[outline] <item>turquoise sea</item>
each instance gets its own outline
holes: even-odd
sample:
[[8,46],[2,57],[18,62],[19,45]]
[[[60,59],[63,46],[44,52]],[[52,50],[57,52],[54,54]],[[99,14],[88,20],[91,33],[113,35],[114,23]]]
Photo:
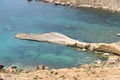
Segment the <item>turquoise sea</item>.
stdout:
[[19,67],[23,66],[26,67],[31,66],[35,66],[41,64],[43,64],[51,68],[59,68],[70,67],[79,66],[83,64],[89,63],[93,63],[96,59],[104,59],[98,55],[88,52],[81,52],[71,48],[60,45],[48,43],[29,41],[17,39],[13,37],[18,33],[38,33],[36,34],[47,32],[58,32],[66,35],[70,37],[81,41],[88,42],[114,42],[119,41],[120,38],[115,34],[120,33],[120,14],[116,13],[112,13],[108,11],[98,9],[80,8],[73,8],[62,6],[57,6],[53,4],[45,3],[44,3],[40,1],[34,1],[34,0],[30,2],[26,0],[0,0],[0,64],[4,64],[6,66],[15,65]]

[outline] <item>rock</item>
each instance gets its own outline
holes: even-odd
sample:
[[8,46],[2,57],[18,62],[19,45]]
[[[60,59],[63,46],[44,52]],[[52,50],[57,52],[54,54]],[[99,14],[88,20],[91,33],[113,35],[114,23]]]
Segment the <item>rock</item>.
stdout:
[[6,80],[4,78],[0,78],[0,80]]
[[17,67],[15,66],[11,66],[12,69],[17,69]]
[[2,73],[4,74],[0,74],[0,80],[13,80],[12,75],[13,74],[6,74]]
[[65,6],[65,3],[63,2],[61,2],[61,5]]
[[118,61],[120,58],[119,56],[109,56],[107,63],[109,64],[113,64],[117,62],[118,62]]
[[104,54],[102,55],[109,56],[109,53],[102,53]]
[[120,34],[118,34],[116,35],[120,37]]
[[61,1],[54,1],[55,5],[60,5],[61,3]]
[[10,73],[18,72],[17,71],[17,67],[15,66],[11,66],[7,68],[6,67],[5,72]]
[[37,70],[44,70],[45,68],[45,66],[43,65],[38,65],[37,68]]
[[120,55],[120,42],[115,42],[117,43],[95,43],[92,45],[91,43],[91,46],[95,46],[91,49],[93,49],[93,51],[103,52],[107,53],[111,53],[115,54]]
[[98,59],[94,62],[97,64],[101,64],[102,62],[102,61]]
[[4,67],[4,65],[0,64],[0,69],[3,69]]
[[80,50],[84,52],[87,50],[83,48],[83,49]]

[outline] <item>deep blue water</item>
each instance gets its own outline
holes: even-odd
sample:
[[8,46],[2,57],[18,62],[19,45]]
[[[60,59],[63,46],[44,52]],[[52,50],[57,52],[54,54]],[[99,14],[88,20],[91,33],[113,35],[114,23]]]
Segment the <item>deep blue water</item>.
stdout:
[[101,57],[92,53],[87,52],[83,52],[77,51],[71,48],[70,48],[60,45],[55,44],[38,42],[21,40],[14,38],[14,36],[18,33],[24,32],[27,33],[39,33],[55,31],[53,32],[59,32],[68,36],[75,39],[86,42],[114,42],[119,41],[120,38],[115,35],[120,32],[120,14],[116,13],[112,13],[107,11],[95,9],[81,8],[72,8],[61,6],[56,6],[52,4],[43,3],[39,1],[35,1],[29,2],[26,0],[0,0],[0,51],[0,64],[3,64],[7,66],[12,65],[16,65],[20,67],[23,66],[35,66],[39,64],[43,64],[49,67],[56,68],[70,67],[77,66],[87,63],[92,63],[98,58],[102,59],[101,58]]

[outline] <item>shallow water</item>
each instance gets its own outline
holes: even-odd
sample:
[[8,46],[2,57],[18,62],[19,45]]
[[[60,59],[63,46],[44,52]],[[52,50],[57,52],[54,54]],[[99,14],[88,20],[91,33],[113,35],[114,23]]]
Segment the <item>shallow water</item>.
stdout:
[[93,63],[97,58],[102,59],[101,57],[92,53],[86,52],[80,52],[70,48],[60,45],[55,44],[38,42],[30,41],[19,40],[15,38],[14,39],[15,34],[23,32],[28,33],[39,33],[55,31],[53,32],[59,32],[68,36],[75,39],[86,42],[114,42],[119,41],[119,37],[115,35],[120,32],[120,14],[108,12],[106,11],[93,9],[83,8],[72,8],[61,6],[56,6],[52,4],[43,3],[39,1],[33,1],[29,2],[26,0],[0,0],[0,45],[1,43],[0,50],[0,64],[3,64],[7,66],[12,65],[16,65],[20,67],[23,66],[27,67],[28,66],[35,66],[39,64],[43,64],[49,67],[56,68],[70,67],[77,66],[88,63]]

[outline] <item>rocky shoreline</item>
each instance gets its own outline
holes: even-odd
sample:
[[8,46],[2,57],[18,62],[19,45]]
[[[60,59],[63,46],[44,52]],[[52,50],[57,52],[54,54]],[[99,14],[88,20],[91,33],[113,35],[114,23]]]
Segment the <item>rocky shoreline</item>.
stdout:
[[0,80],[119,80],[120,78],[120,58],[117,56],[109,56],[108,60],[104,62],[96,61],[95,64],[87,64],[76,68],[76,67],[71,68],[55,69],[45,69],[45,66],[41,65],[37,66],[36,70],[29,70],[29,71],[17,69],[17,67],[15,66],[11,66],[5,69],[0,69]]
[[115,12],[115,11],[120,12],[120,4],[119,6],[120,2],[119,0],[41,0],[44,2],[57,4],[56,5],[70,6],[73,7],[84,7],[95,8],[99,8],[112,11]]

